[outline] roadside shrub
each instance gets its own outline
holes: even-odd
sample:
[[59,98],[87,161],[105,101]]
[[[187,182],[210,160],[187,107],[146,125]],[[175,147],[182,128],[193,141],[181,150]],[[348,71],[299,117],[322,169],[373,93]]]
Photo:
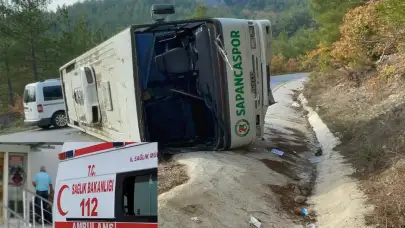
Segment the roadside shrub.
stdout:
[[377,10],[379,14],[380,18],[384,19],[387,22],[392,26],[400,29],[404,29],[405,19],[405,14],[404,16],[405,8],[405,2],[402,0],[387,0],[380,2],[381,3],[377,6]]
[[390,66],[386,66],[382,67],[380,71],[379,72],[379,77],[385,79],[387,79],[394,75],[396,71],[396,66],[394,65],[388,65]]
[[23,115],[24,114],[24,110],[23,99],[20,95],[16,94],[14,94],[14,104],[12,107],[10,104],[9,108],[11,113]]
[[383,27],[385,35],[390,38],[390,44],[391,44],[390,48],[391,50],[404,52],[405,50],[405,3],[403,0],[386,0],[379,3],[376,8],[379,17],[383,22]]
[[331,61],[332,59],[330,55],[330,48],[327,44],[323,43],[320,43],[317,48],[317,49],[307,52],[304,56],[300,57],[301,69],[319,71],[324,72],[328,71],[331,67]]
[[295,72],[299,71],[299,65],[297,61],[297,59],[293,58],[290,59],[285,63],[285,67],[284,67],[286,70],[286,72]]
[[276,55],[272,56],[271,66],[271,70],[272,74],[277,74],[284,73],[286,71],[285,67],[285,63],[286,61],[283,55],[281,54]]
[[387,44],[386,43],[383,32],[385,31],[383,23],[379,18],[376,8],[378,2],[371,2],[371,3],[352,9],[345,15],[344,21],[340,27],[341,39],[333,44],[331,54],[333,58],[348,64],[356,65],[356,68],[361,65],[366,66],[379,59],[386,49]]
[[301,71],[301,67],[297,59],[293,58],[291,58],[287,60],[282,54],[279,54],[272,57],[271,68],[271,74],[274,75],[286,73],[290,73],[297,72]]

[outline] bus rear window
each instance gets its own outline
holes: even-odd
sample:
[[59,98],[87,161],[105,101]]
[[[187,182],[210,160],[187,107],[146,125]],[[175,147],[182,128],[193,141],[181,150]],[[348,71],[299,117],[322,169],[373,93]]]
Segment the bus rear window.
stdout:
[[61,86],[45,86],[47,87],[43,87],[43,91],[44,101],[51,101],[56,100],[63,99],[62,90],[61,91]]
[[24,103],[36,102],[36,100],[35,87],[26,87],[24,91],[23,100],[24,98]]

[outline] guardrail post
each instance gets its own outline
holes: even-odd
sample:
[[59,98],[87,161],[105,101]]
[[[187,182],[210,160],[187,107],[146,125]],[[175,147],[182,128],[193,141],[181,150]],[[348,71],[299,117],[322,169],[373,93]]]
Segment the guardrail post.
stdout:
[[35,210],[35,196],[32,196],[32,208],[33,222],[33,228],[37,227],[36,226]]
[[40,203],[41,212],[41,216],[42,228],[44,228],[45,224],[44,226],[44,214],[43,205],[43,201],[44,200],[40,199],[41,205]]
[[[3,218],[7,227],[8,227],[9,213],[10,212],[6,209],[9,207],[8,188],[9,190],[8,182],[3,183],[3,199],[2,204],[3,202],[3,209],[2,207],[3,213]],[[3,173],[3,180],[8,180],[9,176],[8,162],[9,160],[9,152],[5,152],[4,155],[4,159],[3,168],[4,166]]]
[[23,191],[23,211],[24,225],[27,225],[26,220],[27,222],[27,210],[26,203],[27,205],[26,197],[26,193],[24,189]]
[[7,218],[6,224],[6,228],[9,228],[10,226],[10,222],[9,217],[10,219],[9,212],[7,209],[7,216],[6,220]]

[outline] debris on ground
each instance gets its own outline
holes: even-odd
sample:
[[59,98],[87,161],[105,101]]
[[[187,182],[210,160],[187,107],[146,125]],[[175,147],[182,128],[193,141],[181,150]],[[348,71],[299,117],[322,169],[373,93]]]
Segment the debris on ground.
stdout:
[[308,212],[306,208],[301,208],[301,215],[306,216],[308,215]]
[[299,195],[294,197],[294,201],[300,204],[302,204],[306,202],[307,200],[307,198],[305,196]]
[[300,104],[298,102],[294,102],[290,105],[295,108],[300,108]]
[[318,148],[317,153],[316,151],[315,156],[319,156],[318,157],[323,155],[323,151],[322,148]]
[[191,219],[193,222],[198,224],[201,223],[201,219],[200,221],[198,217],[192,217]]
[[294,213],[299,216],[302,216],[302,208],[301,207],[297,207],[295,208],[294,209]]
[[301,195],[301,191],[299,187],[295,185],[294,184],[293,189],[294,193],[300,195]]
[[261,226],[261,222],[259,220],[252,216],[250,216],[250,221],[249,223],[251,228],[260,228]]
[[309,196],[309,190],[305,189],[301,189],[301,195],[304,196]]
[[272,149],[271,152],[277,155],[282,156],[284,155],[284,152],[276,149]]

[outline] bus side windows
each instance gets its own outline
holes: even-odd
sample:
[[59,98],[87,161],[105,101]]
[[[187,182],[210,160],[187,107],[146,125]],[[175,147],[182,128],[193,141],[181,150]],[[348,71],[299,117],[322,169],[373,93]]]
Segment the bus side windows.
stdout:
[[157,187],[158,189],[157,174],[157,168],[154,169],[138,171],[117,174],[117,180],[115,204],[115,215],[118,222],[150,222],[157,221],[157,212],[158,204],[157,200],[158,196]]

